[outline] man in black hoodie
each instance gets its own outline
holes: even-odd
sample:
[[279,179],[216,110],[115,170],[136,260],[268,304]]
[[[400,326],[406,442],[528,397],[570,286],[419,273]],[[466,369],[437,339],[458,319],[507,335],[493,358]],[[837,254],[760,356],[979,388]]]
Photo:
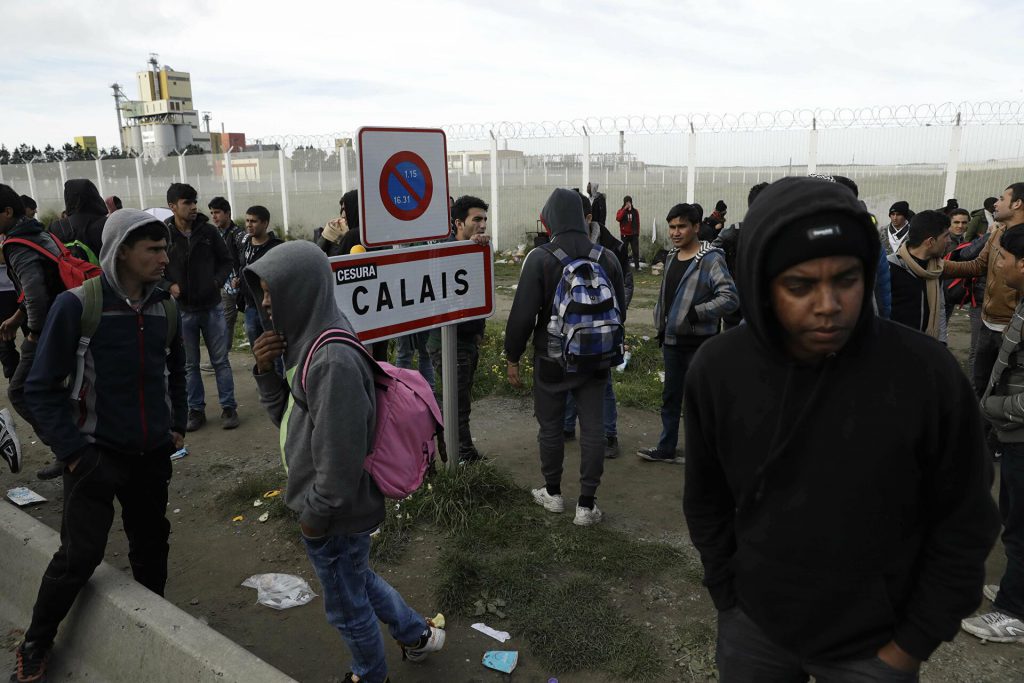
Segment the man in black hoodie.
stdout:
[[186,354],[187,395],[189,409],[187,431],[197,431],[205,422],[205,390],[200,372],[199,337],[203,336],[215,374],[221,408],[222,429],[233,429],[239,425],[232,375],[228,355],[231,343],[222,309],[220,291],[233,266],[227,247],[216,228],[197,209],[197,193],[189,184],[172,183],[167,192],[167,203],[173,214],[166,222],[170,230],[171,240],[168,252],[169,259],[164,286],[178,300],[182,313],[182,331]]
[[64,196],[66,217],[58,219],[50,225],[49,230],[65,243],[80,242],[86,245],[95,257],[94,263],[98,263],[98,258],[102,245],[102,234],[108,213],[107,206],[94,184],[89,179],[71,179],[64,184]]
[[[505,346],[508,379],[513,386],[520,387],[519,362],[532,333],[534,345],[534,381],[533,388],[535,412],[539,427],[538,442],[545,485],[532,491],[534,500],[550,512],[561,513],[565,509],[560,487],[564,455],[563,421],[567,394],[572,393],[577,406],[580,423],[580,491],[574,524],[588,526],[601,522],[602,514],[594,502],[604,465],[605,443],[603,428],[603,400],[609,369],[586,372],[566,372],[557,360],[549,358],[547,329],[557,286],[562,276],[563,266],[553,250],[560,249],[571,259],[586,258],[595,247],[590,238],[579,193],[568,189],[555,189],[541,212],[542,223],[551,231],[551,242],[530,252],[525,260],[506,327]],[[622,273],[617,256],[609,250],[602,248],[599,261],[611,283],[621,318],[625,321],[625,295]]]
[[763,191],[747,214],[740,235],[737,275],[745,324],[724,333],[702,346],[691,367],[685,391],[685,423],[688,452],[683,505],[691,536],[705,567],[704,581],[719,612],[718,662],[721,681],[855,680],[917,680],[917,668],[980,602],[985,561],[998,529],[998,516],[989,493],[992,477],[973,391],[955,360],[940,343],[906,327],[875,317],[871,285],[878,262],[879,237],[866,210],[845,186],[811,178],[784,178]]

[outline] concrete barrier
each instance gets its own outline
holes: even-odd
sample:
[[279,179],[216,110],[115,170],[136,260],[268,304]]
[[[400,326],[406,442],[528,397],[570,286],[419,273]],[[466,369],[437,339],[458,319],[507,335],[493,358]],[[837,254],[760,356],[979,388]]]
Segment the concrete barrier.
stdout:
[[[102,562],[61,626],[52,659],[51,680],[128,681],[254,683],[290,681],[294,680],[193,617],[136,583],[131,577]],[[27,629],[42,574],[59,545],[59,534],[5,501],[0,504],[0,561],[2,584],[0,591],[0,619]],[[13,665],[13,658],[0,667]]]

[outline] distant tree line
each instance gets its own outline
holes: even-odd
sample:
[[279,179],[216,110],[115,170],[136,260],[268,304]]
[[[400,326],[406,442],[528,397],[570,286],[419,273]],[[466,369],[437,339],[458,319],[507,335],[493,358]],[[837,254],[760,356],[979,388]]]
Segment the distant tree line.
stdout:
[[[83,161],[98,158],[93,153],[84,149],[78,144],[65,143],[62,147],[56,148],[48,144],[41,150],[37,147],[22,143],[9,151],[5,145],[0,145],[0,165],[15,164],[25,164],[31,162]],[[124,151],[115,146],[108,148],[99,148],[99,158],[108,159],[125,159],[132,158],[135,153],[131,150]],[[196,144],[190,144],[182,153],[187,155],[208,153]],[[173,153],[167,156],[177,156]]]

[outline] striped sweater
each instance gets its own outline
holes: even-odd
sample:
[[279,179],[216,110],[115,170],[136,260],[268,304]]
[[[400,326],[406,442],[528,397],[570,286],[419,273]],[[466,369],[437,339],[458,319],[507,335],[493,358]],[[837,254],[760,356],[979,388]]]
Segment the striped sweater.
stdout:
[[[676,345],[680,336],[710,336],[718,333],[721,317],[739,309],[739,300],[736,288],[726,265],[724,252],[709,242],[701,242],[698,252],[682,277],[675,293],[666,293],[666,280],[664,276],[654,314],[654,320],[660,336],[664,335],[664,344]],[[672,249],[666,257],[665,275],[672,260],[677,258],[678,249]],[[687,317],[692,308],[694,316]]]
[[1024,374],[1024,365],[1021,361],[1020,355],[1024,322],[1024,302],[1021,302],[1015,310],[1002,339],[1000,350],[981,402],[982,413],[993,425],[999,441],[1005,443],[1017,443],[1024,442]]

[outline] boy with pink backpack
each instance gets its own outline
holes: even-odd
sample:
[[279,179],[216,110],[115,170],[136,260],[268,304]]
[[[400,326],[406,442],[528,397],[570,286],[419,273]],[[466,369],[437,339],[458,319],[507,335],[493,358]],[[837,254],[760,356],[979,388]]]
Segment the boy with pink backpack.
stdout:
[[[388,670],[378,619],[387,623],[391,637],[400,643],[404,658],[415,662],[442,648],[446,633],[409,607],[399,593],[369,567],[370,534],[385,520],[385,496],[404,497],[418,486],[434,454],[433,437],[441,418],[429,386],[417,372],[375,363],[357,341],[352,327],[334,301],[332,271],[326,255],[311,242],[295,241],[282,244],[242,271],[243,279],[255,296],[266,330],[252,345],[256,363],[254,373],[262,403],[279,429],[282,459],[288,474],[286,504],[298,513],[304,546],[321,583],[327,619],[341,634],[352,654],[352,668],[343,681],[387,681]],[[274,361],[284,359],[285,378],[274,371]]]

